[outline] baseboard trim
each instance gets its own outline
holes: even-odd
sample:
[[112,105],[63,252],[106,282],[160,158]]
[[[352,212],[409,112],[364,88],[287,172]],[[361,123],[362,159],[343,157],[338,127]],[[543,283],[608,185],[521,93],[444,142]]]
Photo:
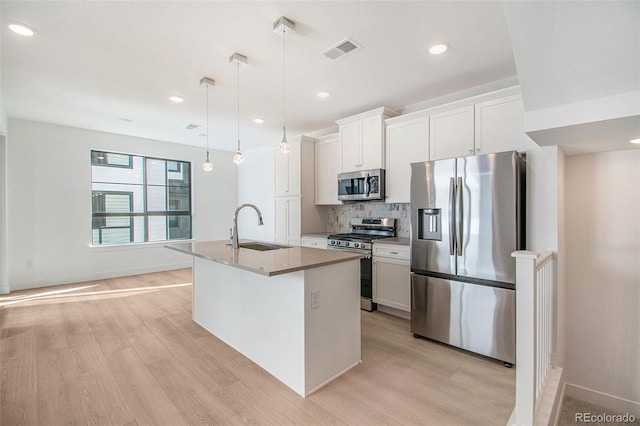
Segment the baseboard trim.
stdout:
[[601,392],[574,384],[566,383],[565,388],[565,393],[566,395],[585,402],[603,407],[620,414],[633,414],[636,418],[640,418],[640,402],[633,401],[612,395]]
[[384,305],[382,305],[378,303],[377,308],[378,311],[403,318],[409,320],[411,319],[411,315],[410,312],[408,312],[395,308]]
[[11,286],[10,292],[45,287],[57,285],[70,284],[82,282],[121,277],[125,276],[136,275],[180,269],[191,268],[193,264],[192,260],[186,262],[182,262],[159,265],[113,270],[97,272],[89,274],[84,274],[75,276],[61,277],[22,284],[22,285]]

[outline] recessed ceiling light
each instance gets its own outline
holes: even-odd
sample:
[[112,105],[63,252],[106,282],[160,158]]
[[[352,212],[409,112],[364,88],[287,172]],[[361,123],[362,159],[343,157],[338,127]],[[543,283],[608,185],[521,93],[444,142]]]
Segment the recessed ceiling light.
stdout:
[[633,139],[629,141],[630,143],[635,144],[640,144],[640,138],[635,138],[637,139]]
[[255,123],[260,124],[264,122],[264,119],[260,118],[254,118],[253,121]]
[[35,30],[28,26],[24,24],[16,22],[12,22],[8,23],[8,28],[12,31],[18,34],[25,36],[32,36],[35,34]]
[[328,98],[331,94],[330,92],[326,91],[321,91],[316,93],[317,97],[322,98]]
[[171,95],[170,97],[169,95],[169,100],[173,101],[171,102],[179,103],[183,102],[184,98],[181,96],[175,95]]
[[441,42],[433,45],[429,48],[429,53],[433,54],[434,55],[438,55],[443,53],[447,50],[449,46],[448,43]]

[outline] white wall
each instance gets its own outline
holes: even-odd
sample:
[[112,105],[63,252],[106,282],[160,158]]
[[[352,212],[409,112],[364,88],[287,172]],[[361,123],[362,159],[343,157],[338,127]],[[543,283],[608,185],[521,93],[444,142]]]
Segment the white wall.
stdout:
[[8,261],[7,256],[8,252],[7,227],[7,214],[6,203],[7,189],[6,185],[7,151],[7,142],[6,137],[0,134],[0,294],[6,294],[10,292],[8,277]]
[[274,155],[274,148],[269,145],[244,152],[245,160],[238,168],[238,204],[245,203],[251,203],[256,205],[262,213],[264,221],[264,226],[257,226],[257,217],[253,209],[245,208],[240,212],[238,221],[239,235],[240,239],[254,239],[271,242],[275,241],[275,200],[274,196],[275,188]]
[[580,397],[594,399],[602,405],[624,411],[633,410],[640,416],[640,149],[569,157],[566,162],[566,232],[567,242],[566,345],[567,349],[566,370],[566,382],[584,389]]
[[190,146],[21,120],[9,119],[11,138],[7,153],[8,167],[7,183],[9,284],[12,290],[134,274],[190,266],[191,258],[167,249],[160,243],[122,247],[103,247],[91,248],[91,172],[90,153],[91,149],[146,155],[192,162],[193,172],[193,237],[198,240],[222,239],[227,237],[229,219],[236,204],[236,172],[231,153],[212,151],[213,172],[203,172],[204,149]]
[[565,157],[560,148],[556,146],[534,148],[527,151],[527,207],[526,212],[527,230],[527,249],[535,252],[552,251],[557,252],[557,269],[556,273],[557,291],[557,310],[556,314],[557,330],[556,360],[558,366],[564,366],[565,350],[565,274],[566,254],[564,244],[564,201]]

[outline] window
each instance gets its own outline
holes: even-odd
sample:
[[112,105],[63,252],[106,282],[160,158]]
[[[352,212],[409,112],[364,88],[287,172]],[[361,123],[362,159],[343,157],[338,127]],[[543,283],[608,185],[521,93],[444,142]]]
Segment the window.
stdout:
[[179,161],[100,151],[91,151],[92,179],[92,242],[93,246],[187,239],[192,237],[190,162]]

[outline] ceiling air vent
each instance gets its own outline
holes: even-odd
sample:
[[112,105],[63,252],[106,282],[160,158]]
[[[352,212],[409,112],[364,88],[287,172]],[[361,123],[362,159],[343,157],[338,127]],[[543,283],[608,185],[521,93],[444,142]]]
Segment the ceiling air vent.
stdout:
[[354,53],[362,48],[358,43],[351,39],[347,38],[339,42],[335,45],[321,52],[326,58],[333,60],[337,60],[347,55]]

